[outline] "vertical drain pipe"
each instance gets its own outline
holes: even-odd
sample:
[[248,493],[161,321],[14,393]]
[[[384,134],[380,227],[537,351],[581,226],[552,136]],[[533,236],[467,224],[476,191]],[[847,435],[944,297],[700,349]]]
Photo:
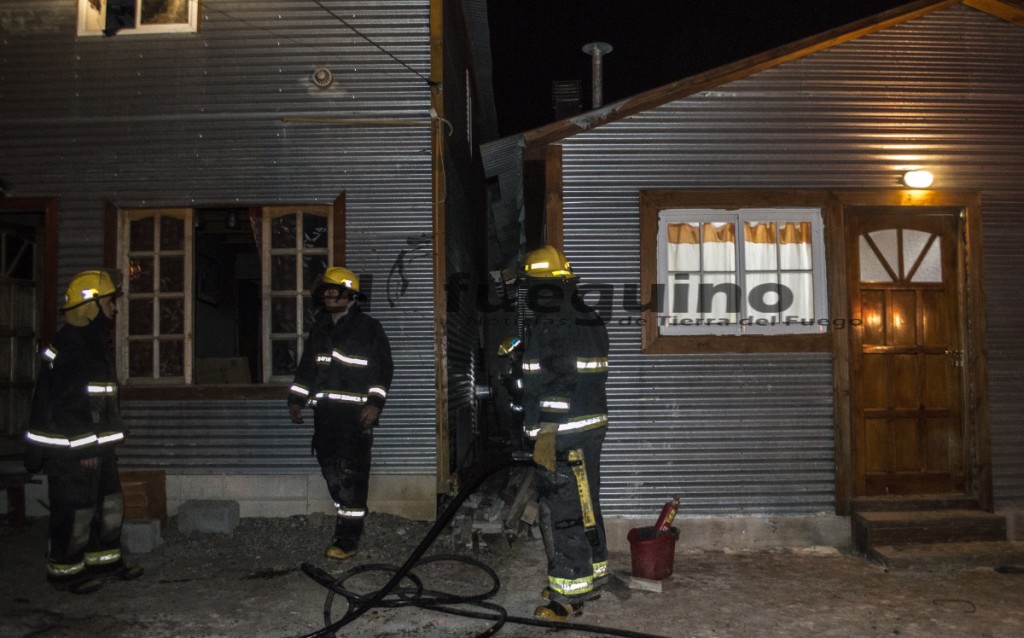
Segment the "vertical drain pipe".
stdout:
[[614,49],[610,44],[603,42],[592,42],[583,46],[582,51],[586,54],[591,56],[592,60],[592,101],[591,108],[594,109],[600,108],[603,104],[603,57]]

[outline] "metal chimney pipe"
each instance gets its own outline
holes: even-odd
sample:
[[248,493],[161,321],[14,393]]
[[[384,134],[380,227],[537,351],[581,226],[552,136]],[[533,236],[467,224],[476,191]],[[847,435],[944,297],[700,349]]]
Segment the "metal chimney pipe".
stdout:
[[610,52],[614,49],[610,44],[603,42],[592,42],[583,46],[582,51],[586,54],[592,56],[592,109],[599,108],[603,103],[603,56]]

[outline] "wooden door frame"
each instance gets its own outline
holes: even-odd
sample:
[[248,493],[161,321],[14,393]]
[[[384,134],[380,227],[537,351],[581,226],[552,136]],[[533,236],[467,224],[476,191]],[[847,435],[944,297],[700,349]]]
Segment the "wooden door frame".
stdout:
[[0,199],[0,215],[26,213],[37,213],[43,215],[42,257],[42,277],[40,293],[42,297],[42,315],[40,319],[40,339],[47,343],[52,342],[56,334],[57,324],[57,233],[59,202],[57,198],[6,198]]
[[[961,403],[970,465],[966,470],[969,494],[977,499],[982,509],[993,510],[986,339],[985,302],[981,224],[981,198],[979,193],[953,191],[891,190],[887,191],[840,191],[831,193],[825,212],[826,247],[830,316],[851,319],[846,269],[850,258],[846,251],[846,234],[851,207],[930,207],[959,208],[964,216],[965,237],[957,239],[962,275],[959,282],[960,300],[959,318],[962,336],[964,387],[970,389]],[[852,514],[854,494],[853,408],[851,381],[851,329],[832,331],[836,479],[835,484],[836,513],[842,515]]]

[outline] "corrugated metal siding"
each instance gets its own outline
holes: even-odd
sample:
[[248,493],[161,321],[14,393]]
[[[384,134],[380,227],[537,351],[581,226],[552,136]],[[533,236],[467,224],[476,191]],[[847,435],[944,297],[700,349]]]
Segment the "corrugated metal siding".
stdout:
[[471,208],[464,195],[466,186],[453,177],[458,174],[452,171],[447,173],[450,180],[446,205],[447,276],[451,290],[445,292],[449,300],[446,326],[448,365],[448,396],[449,432],[454,437],[451,461],[455,467],[460,466],[472,451],[478,429],[477,401],[474,397],[480,363],[480,316],[475,299],[478,282],[478,267],[473,258],[481,244],[480,224],[473,221]]
[[988,312],[993,468],[997,506],[1024,500],[1021,370],[1024,345],[1018,334],[1021,301],[1016,289],[1022,264],[1024,189],[1019,178],[1024,172],[1024,29],[960,5],[578,135],[564,141],[565,247],[584,283],[616,283],[617,299],[611,323],[610,426],[604,459],[603,498],[607,513],[651,515],[672,493],[679,493],[689,514],[808,513],[834,509],[834,469],[831,360],[826,354],[641,356],[639,327],[616,323],[631,315],[621,310],[622,285],[639,283],[638,196],[640,189],[895,188],[908,163],[934,167],[937,189],[982,191]]
[[[324,4],[394,57],[381,51],[313,3],[296,0],[222,0],[203,4],[199,34],[76,38],[75,3],[51,0],[5,8],[5,31],[0,47],[0,171],[15,197],[58,196],[61,202],[59,281],[101,262],[104,200],[122,207],[331,203],[340,191],[347,192],[347,259],[349,267],[375,280],[370,312],[381,321],[392,341],[397,373],[375,442],[375,472],[435,474],[433,307],[434,292],[430,244],[406,254],[407,292],[388,277],[397,258],[417,240],[431,237],[431,141],[429,127],[284,123],[288,116],[407,121],[429,119],[429,0],[333,0]],[[308,455],[308,432],[289,423],[282,390],[281,402],[142,402],[125,404],[124,413],[134,438],[122,451],[127,467],[163,466],[178,472],[217,471],[276,472],[313,468]],[[320,90],[309,81],[314,68],[328,66],[336,78],[330,89]]]

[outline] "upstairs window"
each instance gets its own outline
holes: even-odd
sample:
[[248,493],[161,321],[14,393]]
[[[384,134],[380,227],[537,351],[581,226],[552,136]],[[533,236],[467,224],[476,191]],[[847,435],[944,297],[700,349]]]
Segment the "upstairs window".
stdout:
[[90,36],[168,33],[194,33],[198,30],[199,7],[200,0],[78,0],[78,28],[77,32],[79,36]]

